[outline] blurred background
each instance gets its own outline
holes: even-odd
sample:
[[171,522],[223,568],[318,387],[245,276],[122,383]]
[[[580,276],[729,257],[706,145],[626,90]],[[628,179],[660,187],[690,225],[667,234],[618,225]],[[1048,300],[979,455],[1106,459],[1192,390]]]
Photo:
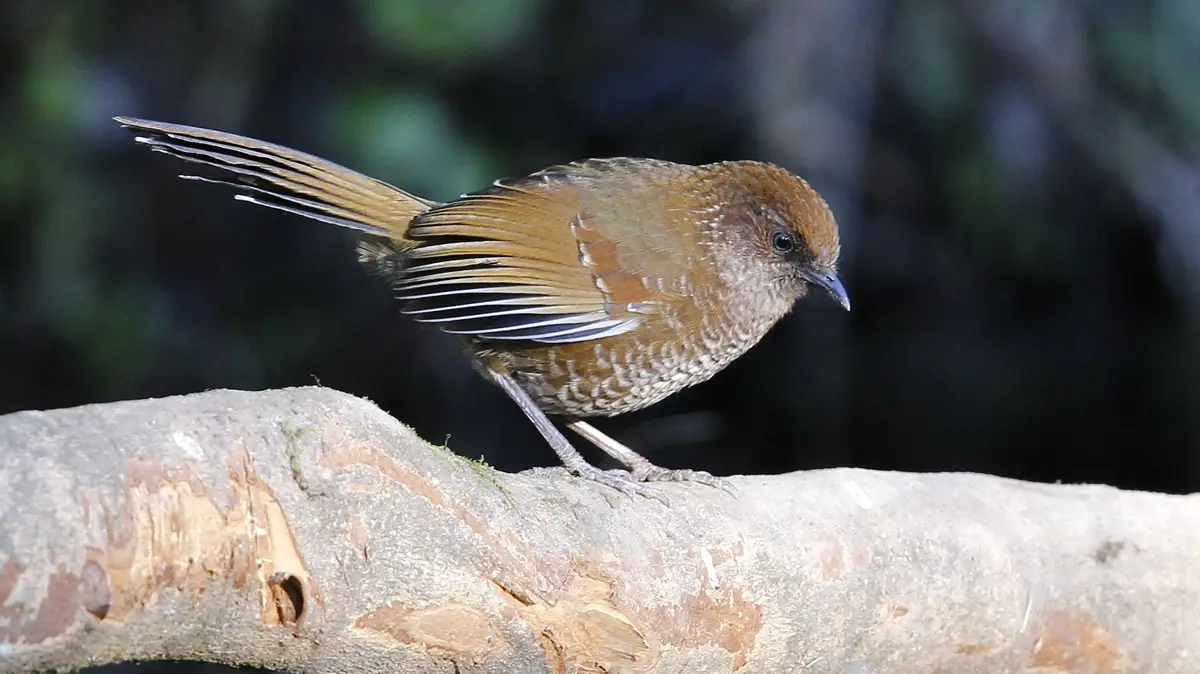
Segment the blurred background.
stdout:
[[694,163],[740,158],[772,160],[807,177],[831,202],[843,231],[843,274],[855,307],[848,315],[821,293],[807,299],[757,347],[713,379],[644,411],[597,424],[659,463],[730,475],[846,465],[922,471],[968,470],[1042,481],[1091,482],[1175,492],[1200,490],[1200,4],[1193,0],[1023,2],[1014,0],[280,0],[48,2],[8,0],[0,9],[0,413],[228,388],[253,389],[320,384],[369,398],[431,440],[508,471],[558,463],[516,406],[472,371],[452,339],[399,315],[389,289],[357,268],[351,232],[234,201],[228,189],[177,180],[195,166],[147,152],[109,118],[118,113],[219,128],[307,150],[431,198],[448,199],[508,176],[587,156],[636,155]]

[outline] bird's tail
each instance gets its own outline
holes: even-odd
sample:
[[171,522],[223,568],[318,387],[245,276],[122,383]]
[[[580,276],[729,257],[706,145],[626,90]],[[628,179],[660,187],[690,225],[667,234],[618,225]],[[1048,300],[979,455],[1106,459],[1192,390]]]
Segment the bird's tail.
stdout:
[[413,244],[405,238],[409,224],[414,217],[438,204],[414,195],[378,180],[312,155],[263,141],[208,129],[126,117],[114,117],[116,121],[136,134],[134,139],[154,150],[187,160],[219,168],[234,174],[226,180],[189,175],[179,177],[232,186],[239,191],[235,199],[281,210],[366,233],[383,240],[362,242],[359,253],[364,264],[378,264]]

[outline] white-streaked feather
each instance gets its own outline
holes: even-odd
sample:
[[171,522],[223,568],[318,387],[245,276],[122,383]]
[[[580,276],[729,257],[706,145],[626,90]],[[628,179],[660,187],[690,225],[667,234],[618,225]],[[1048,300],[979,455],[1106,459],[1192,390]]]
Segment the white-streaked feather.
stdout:
[[602,321],[588,326],[591,332],[584,333],[573,331],[567,331],[558,335],[543,335],[538,338],[539,341],[552,344],[601,339],[622,334],[636,328],[639,323],[637,319],[628,319],[617,321]]
[[425,300],[459,295],[478,294],[509,294],[525,296],[534,296],[555,297],[554,293],[555,289],[548,286],[509,285],[505,286],[497,286],[479,287],[414,294],[400,293],[396,295],[397,299],[405,301]]
[[[418,314],[413,318],[419,322],[434,323],[478,320],[505,316],[530,315],[561,315],[561,310],[554,306],[544,306],[536,307],[525,306],[506,310],[462,314],[452,313],[445,315],[438,315]],[[458,311],[462,307],[446,307],[439,310],[446,312]],[[501,328],[505,329],[517,329],[515,328]],[[482,334],[486,331],[478,331]]]
[[455,305],[441,306],[436,306],[431,308],[419,309],[409,309],[405,311],[406,315],[417,316],[438,312],[457,311],[486,307],[517,306],[525,306],[529,304],[531,298],[525,297],[518,297],[514,298],[509,298],[467,303]]
[[511,333],[536,328],[550,327],[564,325],[572,325],[580,323],[592,323],[609,319],[583,314],[571,314],[569,315],[562,315],[556,318],[546,319],[542,315],[540,320],[519,324],[470,330],[464,333],[454,329],[447,329],[447,332],[454,334],[492,335],[506,333]]

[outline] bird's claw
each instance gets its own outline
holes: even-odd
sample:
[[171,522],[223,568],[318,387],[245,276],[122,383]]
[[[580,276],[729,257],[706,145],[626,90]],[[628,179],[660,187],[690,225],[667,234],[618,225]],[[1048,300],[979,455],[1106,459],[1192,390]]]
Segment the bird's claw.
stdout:
[[720,489],[733,496],[738,496],[738,490],[728,481],[704,471],[685,469],[669,469],[650,464],[644,466],[640,466],[632,472],[632,479],[642,482],[692,482]]
[[597,482],[631,496],[640,496],[657,500],[666,506],[670,505],[668,498],[658,490],[637,480],[627,470],[617,470],[605,471],[589,465],[574,471],[579,477]]

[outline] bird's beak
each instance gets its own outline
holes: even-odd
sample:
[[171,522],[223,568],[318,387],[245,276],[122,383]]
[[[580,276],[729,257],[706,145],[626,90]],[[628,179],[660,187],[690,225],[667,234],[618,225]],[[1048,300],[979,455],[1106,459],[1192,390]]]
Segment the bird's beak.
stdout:
[[850,299],[844,285],[835,273],[831,271],[816,271],[806,276],[806,280],[826,290],[845,310],[849,311],[851,307]]

